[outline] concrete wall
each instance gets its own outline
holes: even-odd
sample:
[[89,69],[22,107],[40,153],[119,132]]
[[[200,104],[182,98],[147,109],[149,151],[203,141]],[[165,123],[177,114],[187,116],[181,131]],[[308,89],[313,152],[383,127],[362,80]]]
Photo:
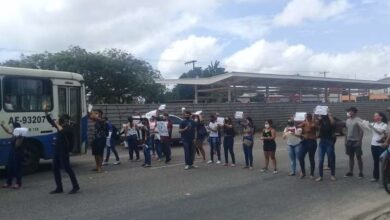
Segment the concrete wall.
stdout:
[[[257,128],[261,127],[266,119],[273,119],[276,128],[280,129],[285,126],[288,118],[296,112],[306,111],[311,113],[317,104],[275,103],[270,104],[260,103],[250,103],[246,104],[238,103],[213,103],[211,104],[167,104],[167,111],[171,114],[181,116],[181,108],[184,106],[188,110],[195,112],[201,109],[206,117],[213,113],[218,112],[223,116],[229,116],[233,117],[236,111],[243,111],[246,116],[252,117]],[[147,104],[143,105],[95,105],[94,109],[101,109],[108,118],[120,129],[121,124],[126,122],[127,117],[137,112],[145,113],[155,109],[160,105],[157,104]],[[345,109],[352,105],[358,108],[360,117],[364,119],[371,120],[373,112],[380,111],[386,112],[387,108],[390,107],[390,102],[359,102],[357,103],[331,103],[327,104],[330,108],[334,116],[344,120],[346,117]]]

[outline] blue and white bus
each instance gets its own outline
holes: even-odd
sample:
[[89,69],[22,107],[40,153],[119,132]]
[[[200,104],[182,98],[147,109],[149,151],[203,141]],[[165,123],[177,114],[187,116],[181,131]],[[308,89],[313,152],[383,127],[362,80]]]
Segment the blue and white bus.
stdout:
[[[44,110],[44,106],[48,107],[50,112],[55,120],[60,115],[65,113],[70,115],[74,130],[75,140],[73,152],[85,152],[87,141],[87,127],[88,121],[87,116],[85,87],[82,76],[76,73],[56,71],[4,67],[0,66],[0,119],[7,127],[11,127],[13,122],[19,122],[22,127],[28,128],[28,133],[23,145],[24,159],[23,163],[25,172],[34,172],[38,167],[40,159],[51,159],[53,155],[55,135],[56,131],[46,120]],[[11,145],[10,136],[0,129],[0,166],[6,165],[8,155]]]

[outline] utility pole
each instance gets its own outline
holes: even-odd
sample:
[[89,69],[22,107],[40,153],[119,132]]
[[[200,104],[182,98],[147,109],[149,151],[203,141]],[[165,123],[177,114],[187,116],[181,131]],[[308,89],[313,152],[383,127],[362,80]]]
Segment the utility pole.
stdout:
[[318,73],[324,76],[324,78],[326,78],[327,74],[328,73],[330,73],[328,71],[325,71]]
[[190,60],[192,61],[188,61],[183,64],[188,65],[192,63],[193,69],[194,71],[195,69],[195,63],[198,61],[196,60]]

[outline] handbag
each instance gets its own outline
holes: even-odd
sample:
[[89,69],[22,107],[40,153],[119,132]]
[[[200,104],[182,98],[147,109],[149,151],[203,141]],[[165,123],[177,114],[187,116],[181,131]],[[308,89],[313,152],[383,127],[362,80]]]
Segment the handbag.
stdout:
[[250,147],[253,145],[253,141],[249,139],[244,139],[243,142],[244,145]]

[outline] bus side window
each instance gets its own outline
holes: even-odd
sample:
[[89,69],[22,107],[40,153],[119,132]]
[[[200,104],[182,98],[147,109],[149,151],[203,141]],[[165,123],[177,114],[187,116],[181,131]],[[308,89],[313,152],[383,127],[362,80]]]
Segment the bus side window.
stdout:
[[21,112],[40,112],[44,111],[44,106],[47,106],[51,111],[52,107],[52,84],[50,80],[44,79],[23,78],[11,77],[7,77],[3,79],[4,91],[4,107],[5,111],[14,112],[16,111]]

